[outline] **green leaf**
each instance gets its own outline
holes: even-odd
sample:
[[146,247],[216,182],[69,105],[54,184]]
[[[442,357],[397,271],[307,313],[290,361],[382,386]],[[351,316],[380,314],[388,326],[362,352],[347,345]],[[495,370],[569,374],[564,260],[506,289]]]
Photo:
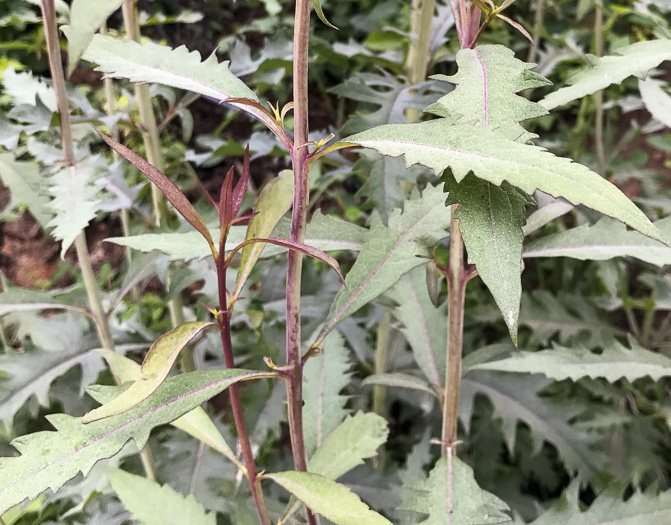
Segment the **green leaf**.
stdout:
[[[75,306],[66,302],[74,298],[67,297],[71,290],[61,290],[46,292],[16,287],[2,279],[2,293],[0,293],[0,316],[12,312],[19,312],[38,311],[47,309],[60,310],[66,310],[85,315],[89,312],[84,308]],[[75,288],[74,293],[78,293]]]
[[639,80],[639,88],[643,102],[648,110],[656,120],[662,123],[667,127],[671,128],[671,97],[663,88],[665,85],[668,89],[668,83],[649,78],[645,80]]
[[70,23],[69,27],[65,33],[68,40],[68,75],[71,75],[85,50],[91,41],[95,33],[105,22],[109,16],[123,4],[123,0],[73,0],[70,10]]
[[530,525],[554,525],[558,524],[577,525],[646,525],[667,523],[671,522],[671,491],[666,491],[659,494],[635,492],[626,502],[622,500],[621,490],[617,487],[605,491],[598,496],[587,510],[582,511],[579,499],[579,485],[575,482],[569,488],[553,506]]
[[518,421],[526,423],[530,428],[534,442],[534,453],[540,450],[543,441],[548,441],[556,447],[569,472],[577,471],[582,478],[593,479],[599,471],[604,461],[604,455],[590,448],[597,437],[566,423],[584,411],[584,407],[578,404],[556,403],[537,394],[552,382],[540,376],[522,376],[514,374],[501,374],[482,371],[473,371],[462,377],[459,410],[459,416],[468,428],[473,412],[474,396],[479,393],[488,396],[495,409],[496,415],[502,417],[504,435],[509,451],[514,451]]
[[66,167],[52,175],[49,181],[49,189],[52,199],[48,206],[55,214],[48,226],[53,227],[52,234],[56,239],[62,241],[61,257],[63,257],[76,238],[88,225],[95,216],[100,203],[98,196],[99,188],[93,184],[95,178],[101,170],[107,169],[107,165],[101,162],[103,157],[97,156],[87,158],[70,167]]
[[11,199],[1,214],[5,217],[9,210],[25,206],[44,229],[53,217],[47,211],[50,199],[44,194],[43,181],[37,163],[26,161],[16,161],[12,153],[0,153],[0,177],[3,183],[10,191]]
[[116,398],[112,401],[86,414],[82,419],[82,423],[88,423],[126,412],[147,398],[164,382],[181,351],[204,330],[217,326],[216,324],[207,322],[188,322],[178,326],[157,339],[150,348],[141,367],[142,377]]
[[615,186],[587,168],[568,159],[557,157],[539,147],[512,141],[497,131],[485,127],[466,124],[451,124],[447,118],[407,125],[386,125],[350,137],[346,140],[391,156],[405,155],[406,167],[418,163],[428,166],[438,174],[450,167],[458,183],[471,171],[479,178],[499,186],[504,180],[530,195],[537,189],[556,197],[562,196],[575,205],[582,204],[621,221],[650,237],[664,242],[660,234],[644,214]]
[[[543,257],[569,257],[581,260],[607,260],[617,257],[632,257],[661,267],[665,265],[671,264],[671,248],[642,235],[638,232],[626,230],[625,226],[617,221],[606,219],[602,219],[594,225],[584,225],[538,239],[530,243],[524,249],[524,258]],[[664,237],[671,240],[671,218],[668,217],[654,223]]]
[[184,496],[175,491],[168,484],[162,486],[155,482],[144,477],[131,474],[119,469],[110,469],[107,473],[110,483],[124,505],[141,525],[216,525],[216,514],[206,512],[202,505],[197,501],[193,495]]
[[[261,238],[270,237],[281,218],[290,210],[293,200],[293,172],[289,170],[284,170],[274,179],[269,182],[259,196],[255,209],[256,215],[250,220],[246,234],[245,239]],[[266,244],[252,244],[245,247],[242,252],[236,280],[236,289],[233,295],[238,296],[246,280],[264,248]]]
[[569,79],[569,86],[564,87],[550,94],[540,101],[540,104],[549,110],[596,92],[613,84],[618,84],[628,77],[634,75],[640,78],[644,77],[648,71],[656,67],[666,60],[671,60],[671,39],[658,39],[656,40],[639,42],[617,49],[616,54],[599,58],[592,55],[587,56],[590,66]]
[[387,228],[374,216],[367,240],[360,251],[356,262],[346,277],[346,287],[338,292],[331,307],[325,333],[342,320],[389,289],[406,273],[416,267],[423,265],[430,256],[429,249],[445,236],[450,222],[450,213],[444,202],[444,194],[440,189],[428,186],[420,198],[416,193],[410,200],[406,201],[404,210],[395,210],[391,216]]
[[661,354],[650,351],[642,347],[631,338],[629,342],[630,350],[613,338],[606,345],[601,353],[596,354],[581,345],[571,348],[556,345],[553,349],[536,352],[515,352],[506,358],[473,366],[471,369],[480,369],[519,373],[541,374],[556,380],[570,379],[576,381],[582,377],[603,378],[612,383],[624,378],[633,381],[640,378],[649,377],[655,380],[665,377],[671,376],[671,359]]
[[517,345],[517,334],[522,288],[521,284],[523,231],[522,227],[525,221],[525,205],[529,203],[529,198],[505,182],[500,187],[472,176],[468,176],[458,185],[452,177],[448,176],[445,188],[449,193],[447,204],[458,204],[454,217],[460,219],[459,225],[467,249],[469,263],[475,264],[479,275],[494,297],[509,330],[513,343]]
[[429,382],[436,385],[443,385],[447,344],[447,320],[446,305],[436,308],[431,301],[426,284],[425,267],[421,266],[405,274],[393,288],[385,294],[399,304],[392,309],[392,314],[402,325],[401,330],[411,347],[415,361]]
[[[47,489],[56,490],[80,472],[86,475],[97,460],[113,456],[132,438],[141,449],[146,443],[150,432],[154,427],[173,421],[238,381],[275,376],[273,374],[231,369],[191,372],[166,380],[153,395],[128,412],[88,424],[83,424],[81,419],[62,414],[51,415],[46,417],[57,430],[35,433],[15,439],[11,444],[21,452],[20,457],[0,458],[0,469],[3,474],[0,484],[0,513],[25,500],[34,498]],[[101,403],[113,399],[123,387],[99,387],[88,389]]]
[[438,397],[438,393],[436,389],[432,387],[432,384],[427,382],[427,381],[411,375],[403,373],[385,373],[383,374],[376,374],[369,376],[362,382],[362,386],[377,385],[391,386],[391,387],[412,389],[422,391],[430,394],[435,397]]
[[272,474],[265,474],[264,478],[271,479],[294,495],[315,513],[320,514],[337,525],[392,525],[387,519],[373,511],[346,487],[317,474],[305,472],[288,471]]
[[322,445],[325,439],[341,422],[348,412],[344,407],[348,397],[340,394],[341,390],[349,384],[351,378],[349,356],[342,337],[339,333],[333,332],[327,336],[322,344],[323,351],[322,355],[310,358],[305,364],[303,374],[304,384],[303,388],[304,396],[303,418],[304,422],[304,439],[306,451],[309,457]]
[[[244,466],[233,452],[219,430],[202,407],[197,407],[186,414],[175,420],[171,424],[206,444],[226,457],[243,471],[247,471]],[[123,383],[140,380],[142,376],[141,365],[115,351],[100,348],[96,350],[105,358],[118,382]]]
[[329,22],[326,18],[322,8],[320,0],[312,0],[312,3],[316,13],[317,13],[319,19],[326,25],[334,29],[338,30],[338,28]]
[[513,523],[506,513],[509,509],[505,503],[492,494],[481,489],[474,478],[473,470],[457,457],[444,455],[438,461],[430,473],[428,478],[411,487],[413,494],[403,505],[401,509],[429,515],[427,517],[416,525],[447,525],[498,524]]
[[364,459],[375,456],[379,447],[386,442],[388,434],[388,426],[385,419],[374,413],[366,413],[360,412],[352,416],[347,417],[336,429],[332,431],[309,460],[309,471],[321,475],[331,480],[336,480],[345,473],[362,464]]

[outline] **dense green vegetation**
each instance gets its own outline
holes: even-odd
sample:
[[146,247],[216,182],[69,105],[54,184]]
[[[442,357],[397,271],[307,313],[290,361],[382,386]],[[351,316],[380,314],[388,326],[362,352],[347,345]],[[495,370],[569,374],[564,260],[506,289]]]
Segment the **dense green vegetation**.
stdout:
[[0,174],[1,233],[0,242],[0,525],[53,523],[230,524],[627,524],[671,523],[671,193],[671,5],[668,0],[492,0],[188,1],[181,5],[163,0],[6,0],[0,6]]

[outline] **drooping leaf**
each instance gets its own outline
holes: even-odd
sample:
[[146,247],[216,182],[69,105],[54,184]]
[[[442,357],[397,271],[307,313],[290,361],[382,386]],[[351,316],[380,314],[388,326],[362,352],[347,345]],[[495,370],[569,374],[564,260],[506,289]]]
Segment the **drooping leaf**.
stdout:
[[0,315],[16,312],[38,311],[47,309],[60,310],[67,310],[84,315],[87,315],[87,310],[70,303],[75,302],[75,297],[72,295],[77,293],[76,289],[48,291],[40,291],[15,287],[3,279],[2,282],[2,293],[0,293]]
[[70,167],[66,167],[52,175],[49,181],[49,192],[53,198],[48,205],[54,215],[48,226],[53,228],[52,233],[53,237],[62,242],[61,257],[63,257],[76,238],[96,215],[100,202],[98,196],[99,190],[93,183],[95,178],[106,165],[100,163],[98,157],[89,157]]
[[[140,449],[146,444],[150,432],[154,427],[173,421],[237,381],[274,376],[266,373],[230,369],[224,370],[199,371],[180,375],[164,382],[153,395],[131,410],[122,414],[88,424],[83,424],[81,419],[62,414],[46,416],[57,430],[34,433],[16,439],[11,443],[22,455],[12,458],[0,458],[0,468],[3,474],[0,484],[0,513],[25,500],[34,498],[47,489],[57,490],[67,481],[81,472],[86,475],[97,460],[110,457],[117,453],[129,439],[133,439]],[[92,387],[88,390],[103,403],[114,398],[125,387]]]
[[[224,437],[202,407],[197,407],[175,420],[171,424],[194,437],[220,453],[244,471],[244,466],[233,452]],[[115,377],[122,383],[141,380],[142,375],[141,366],[134,361],[114,351],[101,348],[97,350],[107,361]]]
[[425,268],[420,266],[404,275],[393,288],[385,294],[399,304],[392,309],[392,314],[402,325],[401,330],[412,348],[415,361],[429,382],[436,385],[442,385],[444,380],[445,361],[447,350],[447,331],[446,326],[447,320],[446,305],[436,308],[430,300],[425,280]]
[[[290,210],[293,199],[293,172],[289,170],[284,170],[274,179],[269,182],[259,196],[255,210],[257,214],[251,219],[247,228],[245,239],[265,237],[270,237],[278,222]],[[253,244],[245,247],[242,252],[236,280],[236,288],[234,296],[239,295],[241,289],[264,248],[266,244]]]
[[373,511],[346,487],[317,474],[306,472],[289,471],[270,474],[265,474],[264,478],[271,479],[295,496],[314,512],[322,515],[336,525],[392,525],[387,519]]
[[443,525],[500,524],[513,523],[506,512],[510,509],[505,503],[492,494],[481,489],[474,478],[473,470],[456,456],[443,455],[438,461],[430,473],[428,478],[410,487],[412,496],[403,504],[402,509],[428,515],[425,519],[417,523],[417,525]]
[[621,489],[617,487],[606,490],[597,497],[587,510],[582,511],[579,499],[579,489],[578,484],[574,483],[551,508],[534,521],[530,525],[555,525],[560,523],[571,525],[646,525],[667,523],[671,520],[671,490],[659,494],[635,492],[631,497],[623,502]]
[[49,200],[44,192],[44,185],[37,163],[28,161],[17,161],[11,153],[0,153],[0,178],[2,182],[10,191],[10,201],[1,214],[5,217],[8,212],[22,206],[26,207],[44,229],[52,218],[47,212]]
[[603,453],[590,448],[596,438],[592,435],[571,425],[567,422],[585,410],[580,404],[558,403],[541,397],[537,394],[552,381],[540,376],[525,376],[477,371],[473,371],[465,375],[462,379],[459,404],[459,416],[468,428],[473,410],[474,396],[478,393],[486,395],[494,407],[496,415],[502,418],[504,434],[509,451],[514,451],[518,422],[525,422],[529,427],[534,440],[534,450],[539,451],[544,439],[555,446],[570,472],[577,471],[581,478],[589,480],[596,476],[604,461]]
[[381,385],[399,388],[407,388],[425,392],[437,397],[438,393],[437,389],[432,387],[432,383],[430,383],[425,380],[409,374],[397,372],[398,373],[390,373],[376,374],[369,376],[362,382],[362,386],[377,385]]
[[662,123],[667,127],[671,127],[671,96],[663,90],[664,82],[649,78],[645,80],[639,80],[639,88],[643,102],[648,110],[656,120]]
[[388,227],[383,226],[379,220],[374,218],[366,242],[360,252],[356,262],[346,277],[346,288],[339,291],[331,307],[325,332],[369,302],[392,287],[402,276],[412,269],[425,263],[429,255],[428,248],[434,245],[445,236],[450,220],[450,213],[444,202],[444,195],[441,189],[428,186],[421,197],[416,195],[406,202],[404,210],[396,210],[390,218]]
[[617,49],[614,55],[598,57],[588,54],[589,66],[569,79],[569,86],[564,87],[550,94],[540,101],[540,104],[549,110],[596,92],[613,84],[618,84],[628,77],[634,75],[640,78],[644,77],[647,72],[666,60],[671,60],[671,39],[659,39],[639,42]]
[[126,508],[131,511],[134,518],[142,525],[186,525],[216,525],[216,514],[206,512],[202,505],[195,499],[193,495],[183,496],[166,484],[162,486],[155,482],[145,477],[134,475],[119,469],[109,469],[107,474],[113,489],[117,494]]
[[82,423],[88,423],[126,412],[147,398],[164,382],[181,351],[195,338],[206,329],[218,326],[214,323],[191,321],[178,326],[157,339],[150,348],[141,367],[142,377],[116,398],[110,402],[86,414],[82,419]]
[[[629,231],[620,222],[604,218],[594,225],[583,225],[535,240],[527,245],[524,250],[524,258],[541,257],[569,257],[581,260],[607,260],[616,257],[632,257],[655,265],[660,267],[671,263],[671,248],[647,237],[635,231]],[[666,239],[671,240],[671,219],[667,217],[654,224]]]
[[351,378],[349,356],[342,337],[339,333],[333,332],[327,336],[322,345],[324,351],[322,355],[311,358],[306,362],[304,369],[304,403],[303,411],[305,448],[309,457],[320,447],[326,438],[341,422],[348,412],[344,407],[348,398],[339,393],[348,384]]
[[363,464],[363,460],[375,456],[378,448],[386,441],[388,434],[388,426],[385,419],[374,413],[366,413],[361,412],[348,417],[328,435],[322,444],[310,458],[308,471],[322,475],[328,479],[335,480],[358,465]]
[[126,159],[145,175],[157,186],[167,199],[184,218],[190,224],[204,237],[210,247],[214,246],[210,233],[203,220],[184,194],[169,178],[158,169],[141,157],[125,146],[119,143],[109,136],[98,131],[99,135],[106,144]]
[[627,348],[615,339],[611,339],[599,354],[594,353],[581,345],[571,348],[556,345],[553,349],[536,352],[514,352],[507,358],[476,365],[471,368],[518,373],[542,374],[556,380],[570,379],[576,381],[583,377],[597,378],[602,377],[612,383],[624,378],[633,381],[640,378],[649,377],[655,380],[671,375],[671,359],[661,354],[650,351],[642,347],[632,339],[629,342],[631,348]]
[[70,9],[70,24],[68,29],[65,33],[68,40],[68,75],[72,74],[86,48],[91,41],[97,30],[104,24],[108,17],[122,5],[123,0],[73,0]]
[[338,28],[329,22],[326,17],[323,11],[320,0],[312,0],[312,4],[320,20],[326,25],[334,29],[338,30]]
[[469,263],[475,264],[479,275],[492,294],[508,327],[513,343],[517,344],[518,321],[522,289],[520,276],[522,271],[522,246],[524,235],[522,229],[525,219],[525,205],[529,203],[529,198],[505,182],[498,186],[468,175],[461,183],[457,184],[452,177],[448,177],[445,189],[449,191],[448,204],[458,204],[454,217],[460,219],[459,225],[467,250]]

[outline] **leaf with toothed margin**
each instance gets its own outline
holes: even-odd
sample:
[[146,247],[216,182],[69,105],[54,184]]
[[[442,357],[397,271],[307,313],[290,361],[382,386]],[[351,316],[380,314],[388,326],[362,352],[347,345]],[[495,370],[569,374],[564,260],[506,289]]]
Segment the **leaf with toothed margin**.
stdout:
[[[275,374],[234,369],[199,371],[180,375],[165,381],[153,395],[131,410],[122,414],[88,424],[83,424],[81,419],[62,414],[46,416],[57,430],[36,433],[14,439],[11,444],[22,454],[18,457],[0,458],[0,514],[27,499],[33,499],[47,489],[57,490],[67,481],[82,472],[85,476],[99,459],[112,457],[132,438],[141,449],[146,443],[151,430],[155,427],[173,421],[238,381],[262,378],[275,377]],[[101,402],[106,402],[117,396],[125,387],[99,387],[89,387],[89,392]]]

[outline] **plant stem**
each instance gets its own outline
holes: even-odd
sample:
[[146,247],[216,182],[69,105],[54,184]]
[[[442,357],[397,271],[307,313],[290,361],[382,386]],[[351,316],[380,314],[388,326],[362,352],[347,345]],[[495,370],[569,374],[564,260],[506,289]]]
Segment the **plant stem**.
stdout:
[[[268,516],[263,495],[258,478],[254,457],[244,417],[238,385],[234,383],[228,388],[232,410],[236,427],[253,499],[262,525],[270,525],[270,520]],[[231,313],[228,307],[226,288],[226,269],[224,253],[225,239],[220,244],[220,254],[217,264],[219,303],[218,322],[226,367],[230,369],[235,368],[231,337],[230,317]]]
[[[594,94],[595,112],[595,145],[599,174],[605,177],[606,167],[606,163],[604,147],[604,139],[603,135],[604,129],[604,125],[603,90],[599,90]],[[594,43],[595,55],[600,58],[603,54],[603,0],[596,0],[594,11]]]
[[531,63],[535,63],[538,55],[538,45],[539,47],[541,33],[543,29],[545,6],[545,0],[536,0],[536,5],[533,32],[533,43],[529,50],[529,53],[527,57],[527,62]]
[[[148,86],[144,84],[135,84],[135,92],[140,118],[140,126],[146,151],[148,162],[161,171],[165,171],[161,150],[159,133],[155,115],[153,110]],[[140,31],[137,16],[137,11],[133,0],[126,0],[123,5],[123,12],[124,24],[128,39],[133,41],[140,42]],[[167,210],[164,197],[156,185],[151,182],[151,190],[155,227],[165,226],[167,215]],[[168,303],[172,327],[178,326],[184,323],[183,308],[181,297],[177,296]],[[182,371],[187,372],[195,370],[192,348],[188,347],[180,353],[180,362]],[[167,287],[170,282],[169,270],[166,282]]]
[[[72,136],[69,109],[63,69],[54,2],[54,0],[40,0],[45,31],[49,64],[60,117],[61,139],[62,147],[66,169],[72,170],[75,177],[76,165]],[[115,350],[107,316],[104,311],[98,290],[84,231],[81,231],[75,240],[75,247],[82,276],[96,327],[102,347],[111,350]],[[150,449],[146,446],[142,449],[140,453],[145,472],[149,479],[156,480],[157,478]]]
[[[406,72],[408,85],[412,86],[425,80],[430,60],[429,50],[431,31],[431,24],[435,10],[435,0],[413,0],[412,4],[411,21],[411,38],[406,63]],[[421,110],[411,108],[406,112],[409,122],[418,121],[422,114]]]
[[[308,151],[307,145],[309,129],[308,116],[308,58],[311,0],[296,0],[295,11],[293,69],[294,133],[294,142],[291,154],[293,166],[294,189],[291,232],[290,239],[295,242],[304,242],[309,202],[310,173],[307,165]],[[300,305],[301,289],[302,254],[290,249],[288,256],[286,295],[286,364],[293,367],[289,372],[287,385],[288,417],[295,470],[307,472],[307,459],[304,441],[302,413],[303,403],[303,365],[301,357]],[[320,523],[306,506],[307,520],[310,525]]]
[[448,310],[447,357],[443,406],[442,454],[446,454],[454,448],[457,442],[457,431],[458,423],[457,416],[461,373],[463,338],[464,303],[467,274],[465,270],[462,236],[459,227],[459,219],[455,219],[454,215],[457,205],[453,205],[451,209],[452,217],[450,229],[450,242],[449,265],[447,274],[448,294]]

